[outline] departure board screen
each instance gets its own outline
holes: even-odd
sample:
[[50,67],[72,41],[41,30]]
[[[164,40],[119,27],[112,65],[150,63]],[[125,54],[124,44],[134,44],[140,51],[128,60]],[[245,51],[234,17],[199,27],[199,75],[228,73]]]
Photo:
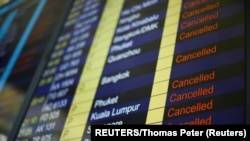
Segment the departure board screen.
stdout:
[[91,125],[205,125],[228,124],[246,124],[246,87],[245,32],[245,0],[239,0],[102,0],[73,0],[63,22],[59,32],[55,38],[51,50],[48,54],[43,68],[31,94],[31,99],[21,125],[14,137],[17,141],[25,141],[29,140],[36,141],[42,140],[51,141],[58,140],[62,141],[75,140],[87,141],[91,140]]

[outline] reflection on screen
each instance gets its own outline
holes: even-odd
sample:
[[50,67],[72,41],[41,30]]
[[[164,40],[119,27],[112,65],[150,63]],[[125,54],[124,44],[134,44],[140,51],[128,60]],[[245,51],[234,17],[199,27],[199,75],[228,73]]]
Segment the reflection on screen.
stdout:
[[18,0],[0,9],[1,16],[0,19],[0,67],[0,133],[6,135],[10,134],[15,121],[19,115],[18,115],[25,100],[29,98],[28,92],[34,78],[39,65],[42,65],[42,58],[50,49],[49,47],[56,33],[57,27],[61,25],[54,21],[60,21],[61,17],[58,15],[62,15],[68,5],[68,2],[60,3],[60,5],[55,1],[45,2],[47,1],[33,0],[32,1],[26,0]]

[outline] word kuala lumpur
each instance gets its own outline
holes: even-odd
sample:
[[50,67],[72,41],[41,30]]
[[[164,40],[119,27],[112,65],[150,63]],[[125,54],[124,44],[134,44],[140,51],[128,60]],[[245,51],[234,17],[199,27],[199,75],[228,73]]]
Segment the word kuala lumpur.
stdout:
[[111,117],[109,116],[114,116],[112,117],[125,114],[126,115],[131,114],[129,113],[138,111],[141,104],[133,104],[135,105],[131,105],[123,107],[118,108],[114,108],[110,111],[111,110],[105,110],[101,112],[95,112],[91,114],[91,118],[90,119],[91,121],[96,120],[107,118]]

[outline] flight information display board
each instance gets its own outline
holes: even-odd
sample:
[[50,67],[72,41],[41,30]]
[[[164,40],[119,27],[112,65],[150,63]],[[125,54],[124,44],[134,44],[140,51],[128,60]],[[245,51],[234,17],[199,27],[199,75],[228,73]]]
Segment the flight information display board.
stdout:
[[21,126],[16,136],[16,140],[20,141],[33,140],[59,140],[63,141],[72,140],[79,140],[86,141],[90,140],[91,126],[96,124],[113,125],[143,124],[170,125],[201,125],[224,124],[244,124],[246,111],[245,64],[245,0],[239,0],[124,0],[74,0],[51,52],[32,95],[32,99],[26,113]]

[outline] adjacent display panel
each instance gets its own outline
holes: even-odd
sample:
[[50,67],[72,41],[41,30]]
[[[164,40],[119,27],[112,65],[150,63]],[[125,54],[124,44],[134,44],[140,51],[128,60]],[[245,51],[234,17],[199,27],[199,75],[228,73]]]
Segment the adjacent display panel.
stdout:
[[50,56],[37,87],[33,95],[33,98],[29,109],[27,113],[21,129],[18,135],[17,139],[20,140],[29,138],[31,140],[39,140],[43,139],[50,140],[59,140],[60,135],[67,117],[68,111],[81,75],[81,71],[84,66],[89,50],[91,44],[103,10],[106,2],[102,0],[88,0],[84,1],[77,0],[73,4],[59,35],[54,48]]
[[[10,73],[12,72],[13,68],[16,63],[17,59],[20,55],[20,53],[23,48],[23,41],[26,40],[24,36],[28,36],[29,28],[33,25],[29,24],[33,16],[34,10],[35,12],[39,3],[37,0],[31,3],[26,3],[23,1],[17,1],[7,6],[10,8],[4,7],[6,11],[2,11],[1,18],[1,36],[0,34],[1,51],[0,49],[1,54],[0,59],[1,57],[0,69],[1,67],[0,78],[0,88],[1,96],[0,94],[1,106],[1,123],[0,121],[2,135],[3,134],[7,135],[10,131],[16,117],[18,113],[20,107],[25,97],[24,98],[25,93],[24,93],[23,89],[27,89],[29,85],[29,81],[22,81],[30,78],[25,76],[24,79],[18,79],[15,77],[15,81],[11,81],[7,82],[10,77]],[[21,66],[14,68],[13,76],[17,76],[19,69]],[[21,74],[24,75],[25,73]]]
[[17,0],[0,9],[1,16],[0,17],[0,32],[1,30],[0,39],[0,69],[1,67],[0,76],[0,134],[8,135],[12,133],[12,128],[15,124],[17,117],[23,115],[22,105],[25,105],[28,99],[30,88],[35,77],[35,75],[42,65],[44,60],[44,55],[49,52],[51,42],[53,42],[60,24],[56,22],[60,22],[63,16],[65,10],[69,5],[70,3],[66,1],[60,1],[54,0],[47,2],[46,0],[42,1],[38,0]]
[[224,124],[246,124],[246,66],[245,51],[246,47],[245,30],[245,0],[141,0],[137,1],[131,0],[73,0],[57,37],[53,39],[54,43],[39,76],[30,94],[31,99],[21,125],[11,137],[17,141],[36,140],[59,140],[63,141],[72,140],[80,140],[84,141],[91,140],[90,136],[91,126],[95,124],[116,125],[141,124],[174,125],[201,125]]

